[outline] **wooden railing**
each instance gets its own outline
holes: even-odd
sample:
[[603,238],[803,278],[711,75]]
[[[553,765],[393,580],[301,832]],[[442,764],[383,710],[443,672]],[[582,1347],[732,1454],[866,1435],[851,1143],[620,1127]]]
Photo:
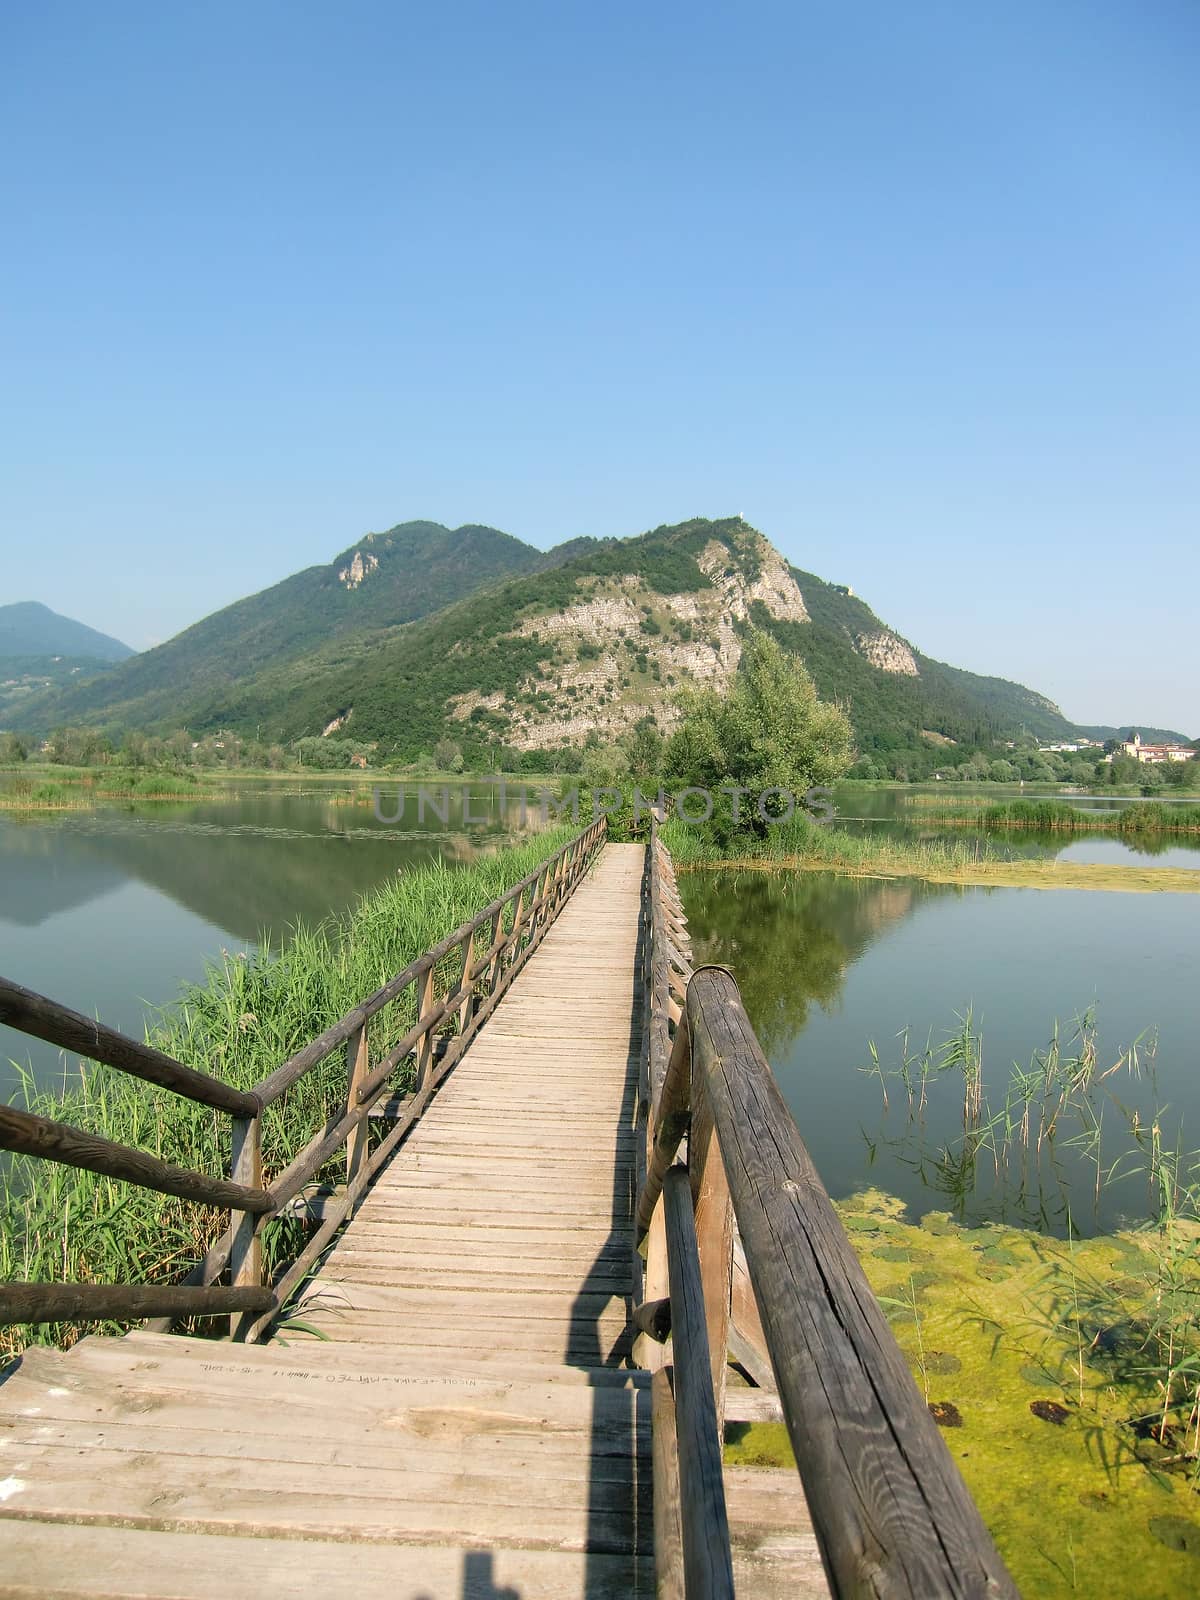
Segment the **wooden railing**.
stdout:
[[915,1383],[802,1141],[746,1016],[734,977],[722,967],[691,968],[690,943],[669,857],[653,824],[645,861],[643,965],[646,1004],[640,1105],[638,1243],[646,1264],[635,1264],[636,1354],[651,1369],[655,1536],[660,1597],[728,1597],[734,1590],[721,1464],[735,1231],[739,1233],[774,1377],[832,1593],[839,1597],[1014,1597],[1018,1594]]
[[[371,1180],[424,1111],[433,1094],[541,941],[591,863],[606,834],[603,817],[582,831],[516,885],[420,957],[250,1090],[241,1091],[15,984],[0,978],[0,1022],[231,1116],[231,1167],[227,1180],[173,1165],[147,1153],[13,1107],[0,1107],[0,1148],[89,1170],[230,1212],[230,1228],[183,1284],[9,1283],[0,1286],[0,1324],[112,1319],[164,1319],[163,1326],[183,1317],[231,1314],[233,1334],[242,1340],[259,1338],[351,1213]],[[268,1187],[262,1180],[262,1113],[339,1049],[345,1053],[346,1089],[343,1105]],[[319,1207],[320,1225],[299,1256],[269,1284],[264,1279],[261,1239],[265,1223],[286,1214],[344,1145],[347,1180]],[[411,993],[412,1025],[373,1062],[370,1052],[368,1026]],[[383,1101],[392,1126],[372,1150],[369,1141],[369,1119]],[[411,1070],[411,1092],[395,1098],[391,1081],[404,1066]]]

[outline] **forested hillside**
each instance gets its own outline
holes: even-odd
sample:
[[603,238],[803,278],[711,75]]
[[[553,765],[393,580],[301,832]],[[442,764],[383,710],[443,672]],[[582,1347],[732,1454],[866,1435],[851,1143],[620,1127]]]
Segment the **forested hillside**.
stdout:
[[121,661],[135,654],[131,648],[117,639],[55,612],[40,602],[27,601],[0,605],[0,664],[19,659],[24,662],[57,656],[104,663]]
[[476,589],[512,574],[536,570],[548,559],[543,553],[500,531],[477,525],[451,530],[432,522],[409,522],[380,534],[369,534],[327,564],[308,568],[265,590],[223,608],[112,673],[24,709],[43,726],[71,721],[141,727],[208,725],[264,671],[281,668],[339,637],[403,624],[435,612]]
[[670,728],[682,689],[731,682],[747,629],[761,626],[806,662],[823,697],[844,703],[852,719],[863,771],[924,771],[1014,742],[1069,736],[1074,728],[1051,701],[1015,682],[980,676],[937,661],[901,639],[852,591],[787,564],[762,533],[736,519],[696,519],[622,540],[579,539],[545,554],[491,528],[409,523],[361,541],[326,566],[312,568],[201,621],[173,640],[87,684],[42,697],[35,709],[40,728],[80,722],[115,732],[132,727],[164,733],[185,726],[194,737],[228,730],[280,745],[324,736],[350,742],[381,760],[411,761],[450,738],[470,764],[571,765],[587,747],[619,747],[640,723]]

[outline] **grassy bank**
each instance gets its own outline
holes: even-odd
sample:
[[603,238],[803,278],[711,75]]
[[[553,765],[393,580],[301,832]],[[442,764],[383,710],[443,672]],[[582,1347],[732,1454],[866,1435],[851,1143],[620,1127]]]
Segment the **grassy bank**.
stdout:
[[[414,869],[364,899],[354,910],[313,927],[300,927],[284,948],[243,958],[223,954],[203,983],[188,987],[147,1034],[149,1041],[177,1059],[240,1087],[248,1088],[425,950],[532,870],[575,831],[555,828],[461,869],[436,865]],[[225,1214],[68,1167],[18,1156],[10,1159],[0,1200],[0,1277],[19,1280],[174,1282],[184,1276],[225,1229]],[[27,1081],[22,1104],[37,1113],[215,1176],[228,1173],[230,1119],[104,1067],[88,1064],[63,1096],[38,1091]],[[264,1179],[269,1183],[345,1096],[345,1064],[339,1051],[263,1115]],[[18,1350],[28,1342],[71,1343],[81,1329],[53,1325],[0,1331],[0,1352]],[[410,995],[379,1019],[371,1034],[373,1054],[398,1038],[413,1019]],[[299,1223],[269,1224],[264,1242],[269,1259],[280,1259],[296,1245]]]
[[192,799],[218,793],[217,787],[185,772],[159,772],[130,769],[77,769],[49,767],[39,771],[22,771],[15,774],[0,788],[0,811],[89,810],[102,801]]
[[662,836],[678,866],[752,865],[764,869],[802,865],[847,872],[883,872],[888,875],[927,876],[933,871],[966,869],[994,859],[989,847],[976,841],[907,840],[890,835],[825,826],[800,821],[774,826],[765,837],[740,836],[727,843],[714,840],[702,827],[690,826],[673,817],[663,825]]
[[663,837],[680,871],[698,870],[791,871],[827,871],[849,876],[884,878],[917,877],[933,883],[1018,888],[1200,893],[1200,871],[1183,868],[1159,868],[1002,858],[980,841],[906,840],[887,835],[812,826],[777,828],[764,840],[742,839],[723,846],[706,837],[702,830],[671,820],[664,825]]

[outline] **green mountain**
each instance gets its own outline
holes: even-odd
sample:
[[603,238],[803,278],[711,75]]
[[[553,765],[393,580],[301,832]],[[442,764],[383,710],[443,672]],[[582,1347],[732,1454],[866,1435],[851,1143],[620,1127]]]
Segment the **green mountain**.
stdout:
[[644,717],[669,727],[680,688],[729,682],[739,660],[742,636],[751,624],[767,628],[807,662],[822,694],[847,704],[864,758],[913,750],[935,764],[943,747],[988,748],[1022,736],[1062,739],[1076,730],[1051,701],[1020,684],[965,672],[926,656],[890,629],[851,591],[788,564],[762,535],[738,519],[698,519],[621,540],[576,540],[545,555],[493,529],[411,523],[363,540],[325,567],[315,567],[206,619],[154,651],[31,708],[41,729],[70,722],[208,733],[227,728],[274,743],[327,734],[373,746],[382,758],[412,759],[449,734],[473,763],[502,748],[533,766],[562,764],[563,752],[620,741]]
[[133,650],[118,640],[55,612],[39,602],[27,601],[0,605],[0,667],[6,667],[11,660],[19,660],[24,665],[43,658],[63,657],[92,662],[118,662],[133,656]]
[[21,711],[31,729],[74,723],[122,727],[209,727],[229,722],[228,707],[236,701],[247,704],[244,692],[262,673],[286,667],[344,636],[384,629],[416,620],[491,582],[544,565],[550,557],[496,529],[471,525],[453,531],[432,522],[415,521],[369,535],[327,564],[308,568],[261,592],[227,606],[105,676],[26,704]]

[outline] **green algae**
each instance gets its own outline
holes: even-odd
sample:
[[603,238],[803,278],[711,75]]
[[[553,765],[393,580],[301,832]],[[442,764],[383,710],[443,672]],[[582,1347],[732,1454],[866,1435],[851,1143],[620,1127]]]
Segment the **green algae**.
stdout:
[[[1147,1346],[1147,1317],[1162,1280],[1154,1233],[1133,1231],[1086,1240],[1059,1240],[1007,1227],[965,1228],[940,1211],[907,1223],[900,1200],[871,1190],[838,1206],[843,1221],[919,1387],[943,1423],[942,1434],[1023,1594],[1051,1599],[1077,1593],[1171,1600],[1200,1583],[1200,1501],[1194,1464],[1182,1460],[1179,1438],[1161,1444],[1132,1423],[1163,1408]],[[795,1468],[785,1429],[780,1424],[730,1426],[727,1460]],[[922,1263],[901,1280],[896,1272],[906,1261]]]

